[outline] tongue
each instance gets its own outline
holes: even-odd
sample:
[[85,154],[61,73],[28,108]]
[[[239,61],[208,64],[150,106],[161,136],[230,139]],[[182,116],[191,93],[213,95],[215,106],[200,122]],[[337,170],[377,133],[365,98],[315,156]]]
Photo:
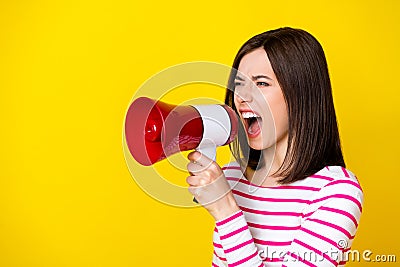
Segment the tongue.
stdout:
[[261,122],[261,118],[258,118],[252,122],[249,126],[248,131],[249,134],[253,134],[257,133],[260,129]]

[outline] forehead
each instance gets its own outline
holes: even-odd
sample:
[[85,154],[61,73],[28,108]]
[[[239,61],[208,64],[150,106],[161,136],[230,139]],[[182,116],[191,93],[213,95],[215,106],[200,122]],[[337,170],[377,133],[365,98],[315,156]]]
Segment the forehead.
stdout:
[[263,48],[259,48],[247,54],[242,58],[238,67],[239,72],[249,76],[250,75],[257,73],[269,73],[269,74],[273,73],[273,71],[269,60],[267,54]]

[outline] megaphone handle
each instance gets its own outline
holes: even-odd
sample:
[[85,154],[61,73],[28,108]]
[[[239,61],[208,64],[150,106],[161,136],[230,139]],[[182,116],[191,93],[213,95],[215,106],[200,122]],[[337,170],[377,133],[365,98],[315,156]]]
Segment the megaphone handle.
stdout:
[[[207,157],[214,161],[216,160],[216,147],[213,143],[213,145],[201,146],[197,148],[196,147],[196,151],[198,151]],[[193,198],[193,202],[194,202],[198,204],[200,203],[195,199],[197,198]]]

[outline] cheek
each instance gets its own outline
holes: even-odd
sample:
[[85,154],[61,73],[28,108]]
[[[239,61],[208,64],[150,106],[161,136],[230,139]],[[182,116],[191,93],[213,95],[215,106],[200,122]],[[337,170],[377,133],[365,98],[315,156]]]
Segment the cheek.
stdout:
[[237,111],[238,109],[239,103],[236,96],[235,95],[233,103],[236,109]]
[[265,122],[269,125],[266,127],[273,127],[274,131],[274,133],[277,137],[278,138],[283,135],[287,133],[288,129],[288,114],[285,100],[283,95],[281,91],[279,91],[274,94],[269,96],[268,101],[270,109],[269,115],[268,113],[266,118],[270,118]]
[[282,96],[282,98],[277,104],[274,108],[273,113],[276,129],[277,135],[281,135],[285,134],[288,130],[288,114],[286,104],[283,98]]

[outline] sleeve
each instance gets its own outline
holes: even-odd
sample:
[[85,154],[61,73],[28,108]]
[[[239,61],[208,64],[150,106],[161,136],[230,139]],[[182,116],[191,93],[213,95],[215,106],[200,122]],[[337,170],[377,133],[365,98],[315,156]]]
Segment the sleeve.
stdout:
[[[214,252],[213,262],[213,266],[226,266],[226,265],[221,265],[224,259],[229,267],[240,266],[249,266],[260,267],[264,266],[261,259],[258,255],[258,251],[255,244],[246,220],[242,211],[239,211],[222,220],[216,222],[216,227],[222,248],[225,254],[226,258],[220,259]],[[219,261],[219,265],[217,265]]]
[[[295,234],[293,241],[287,249],[287,253],[283,255],[281,267],[313,266],[328,267],[342,265],[346,262],[346,253],[350,248],[352,242],[356,231],[362,210],[363,194],[358,182],[349,180],[337,180],[329,183],[318,192],[310,202],[310,205],[304,210],[301,227]],[[216,227],[222,248],[226,258],[221,259],[214,252],[213,262],[213,266],[224,266],[257,267],[268,266],[267,262],[264,263],[260,256],[242,211],[240,211],[224,219],[216,222]]]

